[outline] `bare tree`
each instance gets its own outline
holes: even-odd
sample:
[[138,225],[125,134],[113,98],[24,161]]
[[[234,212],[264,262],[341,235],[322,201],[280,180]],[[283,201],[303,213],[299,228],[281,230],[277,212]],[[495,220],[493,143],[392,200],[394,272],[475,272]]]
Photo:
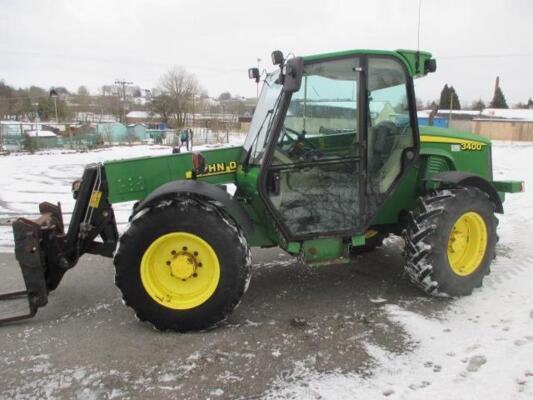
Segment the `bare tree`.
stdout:
[[75,101],[76,101],[79,107],[78,106],[78,111],[85,111],[83,112],[91,111],[91,107],[90,106],[91,100],[90,93],[87,87],[83,85],[78,88],[77,92],[77,96],[75,97]]
[[201,93],[202,90],[195,75],[188,72],[182,67],[173,67],[160,78],[159,89],[168,96],[168,98],[171,102],[173,113],[175,113],[178,127],[184,126],[187,112],[190,111],[192,102],[195,96]]
[[151,111],[151,116],[156,113],[160,115],[162,122],[168,125],[172,114],[174,111],[173,100],[170,96],[165,94],[161,94],[153,98],[153,99],[150,103],[149,108]]

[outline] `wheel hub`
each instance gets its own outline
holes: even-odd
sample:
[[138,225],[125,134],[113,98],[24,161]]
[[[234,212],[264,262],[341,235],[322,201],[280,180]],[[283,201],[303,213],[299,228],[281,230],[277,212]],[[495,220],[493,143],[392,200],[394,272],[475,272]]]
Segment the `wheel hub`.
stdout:
[[189,309],[199,306],[208,300],[214,293],[219,283],[221,270],[217,255],[211,245],[198,236],[188,232],[172,232],[161,236],[153,242],[146,250],[141,261],[141,280],[147,293],[153,300],[166,307],[179,310]]
[[194,258],[194,256],[186,253],[181,253],[173,258],[170,262],[171,275],[176,278],[180,279],[185,280],[191,277],[195,274],[196,268],[196,261]]
[[478,269],[482,262],[486,251],[488,239],[488,234],[487,227],[481,215],[475,212],[467,212],[459,217],[456,221],[450,233],[448,243],[448,260],[451,268],[454,273],[460,276],[466,276],[471,274]]

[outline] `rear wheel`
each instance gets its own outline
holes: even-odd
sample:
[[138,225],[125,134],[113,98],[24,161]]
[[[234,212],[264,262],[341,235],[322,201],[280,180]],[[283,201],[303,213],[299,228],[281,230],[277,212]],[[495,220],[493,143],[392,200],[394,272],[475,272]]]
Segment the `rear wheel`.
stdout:
[[490,272],[490,265],[495,253],[497,220],[494,214],[494,205],[485,193],[476,188],[470,187],[434,191],[420,198],[417,207],[410,214],[408,225],[403,234],[406,244],[405,250],[406,262],[405,270],[411,281],[428,293],[435,295],[463,296],[471,294],[473,289],[482,285],[483,278]]
[[212,206],[191,200],[179,202],[166,202],[158,204],[131,221],[130,227],[122,237],[115,259],[117,285],[122,292],[126,304],[134,309],[139,319],[151,322],[157,329],[183,331],[205,329],[223,320],[235,308],[246,288],[250,277],[250,253],[245,239],[233,222],[224,216]]

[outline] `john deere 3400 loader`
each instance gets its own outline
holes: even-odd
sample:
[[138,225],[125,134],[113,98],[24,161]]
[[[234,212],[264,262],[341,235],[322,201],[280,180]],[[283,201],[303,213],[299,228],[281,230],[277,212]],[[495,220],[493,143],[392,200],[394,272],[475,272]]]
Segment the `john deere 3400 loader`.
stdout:
[[[347,261],[351,253],[373,249],[390,233],[401,234],[405,241],[405,271],[410,280],[429,295],[465,296],[481,285],[495,255],[497,220],[494,213],[503,213],[504,194],[523,190],[521,182],[492,180],[491,142],[483,137],[453,130],[418,126],[413,80],[435,71],[437,65],[429,53],[409,50],[387,51],[356,50],[287,59],[277,50],[271,55],[278,69],[266,76],[247,138],[243,146],[190,153],[114,161],[88,165],[81,179],[73,183],[72,192],[76,202],[67,232],[64,228],[60,205],[40,203],[41,218],[33,221],[21,217],[14,222],[15,251],[28,290],[2,297],[28,296],[30,314],[11,317],[7,321],[33,316],[60,282],[65,272],[74,266],[85,252],[114,258],[117,285],[127,305],[134,309],[138,317],[161,329],[182,331],[203,329],[223,320],[236,307],[247,287],[251,274],[250,248],[278,246],[308,265]],[[119,239],[112,204],[136,200],[127,229]],[[260,80],[258,69],[249,69],[250,78]],[[228,183],[236,186],[233,196],[226,191]]]

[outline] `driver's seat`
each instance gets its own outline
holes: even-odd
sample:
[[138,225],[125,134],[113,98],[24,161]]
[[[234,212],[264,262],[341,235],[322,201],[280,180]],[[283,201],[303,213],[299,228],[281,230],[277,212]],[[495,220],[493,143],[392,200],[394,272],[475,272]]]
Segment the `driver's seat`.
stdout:
[[391,121],[382,121],[372,128],[372,144],[371,151],[372,157],[369,163],[369,173],[376,173],[387,161],[390,155],[396,139],[399,133],[398,127]]

